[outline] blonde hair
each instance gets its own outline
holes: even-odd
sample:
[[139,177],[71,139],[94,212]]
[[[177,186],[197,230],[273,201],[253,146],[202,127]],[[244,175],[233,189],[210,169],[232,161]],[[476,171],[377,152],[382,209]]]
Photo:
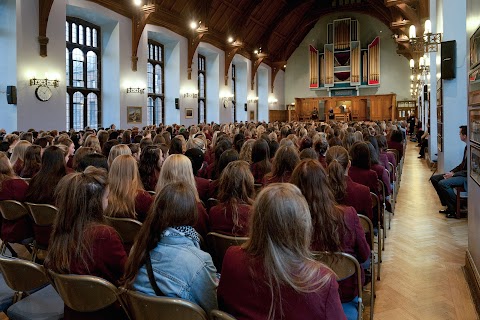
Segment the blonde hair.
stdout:
[[166,184],[174,182],[184,182],[192,187],[194,190],[197,201],[200,201],[196,185],[191,162],[189,158],[182,154],[172,154],[166,158],[162,166],[155,190],[158,195]]
[[243,160],[251,164],[253,163],[252,158],[252,151],[255,140],[253,139],[249,139],[244,142],[240,151],[239,158],[241,160]]
[[13,149],[13,151],[10,160],[10,162],[13,166],[18,159],[20,159],[22,161],[24,161],[26,150],[31,144],[29,141],[25,140],[20,140],[15,146]]
[[[310,248],[312,233],[312,223],[308,205],[300,190],[292,184],[286,183],[275,183],[268,186],[260,192],[253,206],[253,214],[251,223],[249,240],[242,246],[248,254],[262,262],[271,296],[271,302],[268,319],[282,318],[282,301],[280,287],[285,286],[290,287],[299,293],[310,293],[315,292],[324,287],[331,279],[331,274],[327,273],[322,277],[318,277],[320,268],[327,268],[322,264],[312,259]],[[277,307],[280,311],[281,315],[276,315]]]
[[0,191],[2,190],[2,186],[4,181],[12,179],[16,177],[16,175],[12,168],[12,166],[8,158],[4,152],[0,152]]
[[108,163],[109,169],[112,164],[115,158],[121,155],[132,155],[132,153],[130,149],[127,145],[123,144],[119,144],[112,147],[109,153],[108,159]]
[[119,217],[136,218],[135,205],[135,199],[138,191],[144,189],[139,174],[137,163],[133,156],[124,154],[125,155],[120,155],[114,159],[111,165],[108,176],[110,192],[108,198],[108,205],[104,214],[113,217]]

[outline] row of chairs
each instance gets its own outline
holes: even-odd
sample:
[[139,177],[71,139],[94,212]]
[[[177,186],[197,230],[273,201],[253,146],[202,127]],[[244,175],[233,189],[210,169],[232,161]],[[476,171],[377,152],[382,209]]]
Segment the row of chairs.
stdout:
[[[189,301],[177,298],[149,296],[138,292],[117,287],[111,283],[99,277],[84,275],[59,274],[50,270],[45,269],[40,265],[23,259],[0,256],[0,266],[6,286],[0,284],[0,302],[3,310],[11,320],[17,320],[36,319],[51,320],[63,319],[64,304],[74,311],[83,312],[95,312],[119,302],[130,319],[161,320],[174,319],[197,320],[208,320],[207,314],[201,307]],[[219,310],[213,310],[209,319],[222,320],[231,320],[235,318]]]

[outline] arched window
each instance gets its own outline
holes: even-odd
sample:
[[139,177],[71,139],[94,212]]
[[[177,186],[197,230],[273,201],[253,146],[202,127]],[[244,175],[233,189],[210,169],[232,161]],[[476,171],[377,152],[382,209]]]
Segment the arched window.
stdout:
[[101,123],[101,58],[100,40],[97,36],[101,28],[78,18],[67,17],[66,28],[66,73],[67,95],[66,107],[67,109],[67,129],[72,129],[79,130],[88,126],[97,129]]
[[148,97],[147,110],[147,124],[150,125],[164,123],[165,119],[165,114],[163,106],[165,97],[164,94],[164,49],[163,45],[150,39],[148,42],[148,51],[147,76]]
[[198,115],[199,115],[198,119],[198,123],[206,123],[206,117],[207,119],[206,110],[206,60],[205,56],[199,54],[198,57]]

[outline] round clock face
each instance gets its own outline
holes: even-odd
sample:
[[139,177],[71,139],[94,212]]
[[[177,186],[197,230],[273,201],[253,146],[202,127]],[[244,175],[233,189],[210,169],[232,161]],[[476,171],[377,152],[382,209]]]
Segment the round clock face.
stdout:
[[44,102],[49,100],[52,96],[52,92],[50,88],[46,86],[42,85],[36,88],[38,89],[35,90],[35,94],[38,100],[42,101]]

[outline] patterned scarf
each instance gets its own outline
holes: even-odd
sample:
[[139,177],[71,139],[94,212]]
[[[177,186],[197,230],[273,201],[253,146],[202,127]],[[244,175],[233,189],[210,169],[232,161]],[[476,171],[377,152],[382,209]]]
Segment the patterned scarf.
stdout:
[[[197,246],[200,242],[200,239],[195,229],[191,226],[175,226],[177,227],[172,227],[170,228],[174,229],[182,235],[194,241]],[[175,235],[172,232],[167,229],[168,230],[165,230],[162,236],[163,236],[167,237]]]

